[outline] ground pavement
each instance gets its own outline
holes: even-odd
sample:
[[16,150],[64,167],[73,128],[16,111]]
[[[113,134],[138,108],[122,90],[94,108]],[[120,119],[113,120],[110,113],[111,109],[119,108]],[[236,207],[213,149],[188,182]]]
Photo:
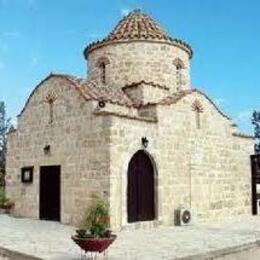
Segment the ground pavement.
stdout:
[[[181,227],[161,227],[147,230],[123,231],[118,233],[118,238],[111,247],[108,253],[108,260],[136,260],[140,259],[144,260],[175,259],[198,259],[243,260],[245,259],[260,260],[260,248],[258,244],[260,240],[260,216],[244,216],[242,217],[212,224],[202,224],[193,226]],[[63,260],[73,260],[80,259],[80,251],[70,238],[74,231],[73,227],[64,225],[54,222],[42,221],[29,219],[13,218],[6,215],[0,215],[0,260],[2,255],[2,259],[17,259],[22,260],[31,258],[21,255],[17,257],[17,253],[10,256],[13,251],[40,258],[40,259]],[[231,250],[234,255],[227,255]],[[234,253],[242,250],[243,252]]]

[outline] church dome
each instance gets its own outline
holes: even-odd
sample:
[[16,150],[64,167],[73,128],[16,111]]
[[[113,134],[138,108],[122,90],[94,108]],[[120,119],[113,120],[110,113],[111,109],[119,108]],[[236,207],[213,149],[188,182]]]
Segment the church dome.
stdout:
[[187,52],[191,59],[193,52],[191,48],[188,44],[181,40],[172,37],[167,34],[152,18],[138,9],[131,12],[120,21],[119,22],[111,33],[101,41],[94,42],[87,46],[84,52],[85,57],[87,58],[88,54],[95,49],[99,48],[108,44],[118,43],[122,42],[141,41],[162,42],[170,44],[181,48]]
[[107,88],[122,88],[126,86],[139,84],[140,82],[151,83],[155,86],[167,87],[171,93],[181,90],[190,89],[190,59],[192,55],[192,50],[190,46],[184,42],[171,37],[150,17],[139,10],[131,12],[121,20],[110,34],[102,40],[88,45],[84,52],[87,63],[87,79],[97,82],[97,85]]

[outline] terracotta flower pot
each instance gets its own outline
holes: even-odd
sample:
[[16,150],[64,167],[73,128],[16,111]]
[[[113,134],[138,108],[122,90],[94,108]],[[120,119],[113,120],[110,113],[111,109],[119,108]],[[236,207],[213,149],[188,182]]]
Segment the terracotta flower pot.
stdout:
[[86,252],[98,252],[100,253],[104,251],[113,243],[116,238],[116,235],[111,235],[110,237],[100,238],[78,238],[77,236],[73,236],[71,237],[74,242],[83,250]]
[[0,206],[0,214],[10,214],[12,210],[14,207],[14,203],[10,202],[4,202],[6,203],[2,203]]
[[11,210],[14,206],[14,204],[9,203],[5,203],[0,206],[2,209],[8,210]]
[[12,208],[0,208],[0,214],[11,214],[12,212]]
[[0,208],[0,214],[7,214],[7,213],[6,209]]

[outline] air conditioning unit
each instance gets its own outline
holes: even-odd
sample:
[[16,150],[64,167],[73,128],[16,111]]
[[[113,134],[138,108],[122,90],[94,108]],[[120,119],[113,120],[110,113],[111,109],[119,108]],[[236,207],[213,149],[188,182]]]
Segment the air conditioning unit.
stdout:
[[260,215],[260,199],[257,199],[256,203],[257,201],[257,215]]
[[189,208],[183,207],[181,207],[175,210],[175,225],[183,226],[187,226],[195,224],[196,218],[195,211]]

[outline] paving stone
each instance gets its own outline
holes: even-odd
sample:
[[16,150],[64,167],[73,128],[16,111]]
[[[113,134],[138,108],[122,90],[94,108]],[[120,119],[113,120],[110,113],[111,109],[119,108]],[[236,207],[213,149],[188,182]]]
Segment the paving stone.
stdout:
[[[144,260],[163,259],[179,259],[183,257],[202,255],[208,256],[213,252],[217,252],[214,257],[219,254],[220,258],[210,258],[212,259],[229,260],[246,258],[234,258],[251,254],[254,258],[260,253],[259,249],[255,247],[242,253],[238,252],[230,256],[221,255],[228,252],[228,248],[232,248],[237,247],[236,252],[241,247],[244,251],[243,245],[252,245],[257,246],[256,242],[260,240],[260,217],[254,216],[244,216],[239,218],[231,219],[221,222],[182,227],[159,227],[148,230],[144,230],[124,231],[117,233],[118,237],[116,241],[111,246],[108,255],[108,260],[127,260],[140,259]],[[29,219],[15,218],[5,215],[0,215],[0,247],[30,255],[44,259],[60,260],[65,259],[71,260],[80,259],[80,251],[70,238],[74,232],[75,228],[71,226],[64,225],[55,222],[43,221]],[[2,256],[0,252],[1,260],[10,258]],[[104,259],[101,256],[97,259]]]

